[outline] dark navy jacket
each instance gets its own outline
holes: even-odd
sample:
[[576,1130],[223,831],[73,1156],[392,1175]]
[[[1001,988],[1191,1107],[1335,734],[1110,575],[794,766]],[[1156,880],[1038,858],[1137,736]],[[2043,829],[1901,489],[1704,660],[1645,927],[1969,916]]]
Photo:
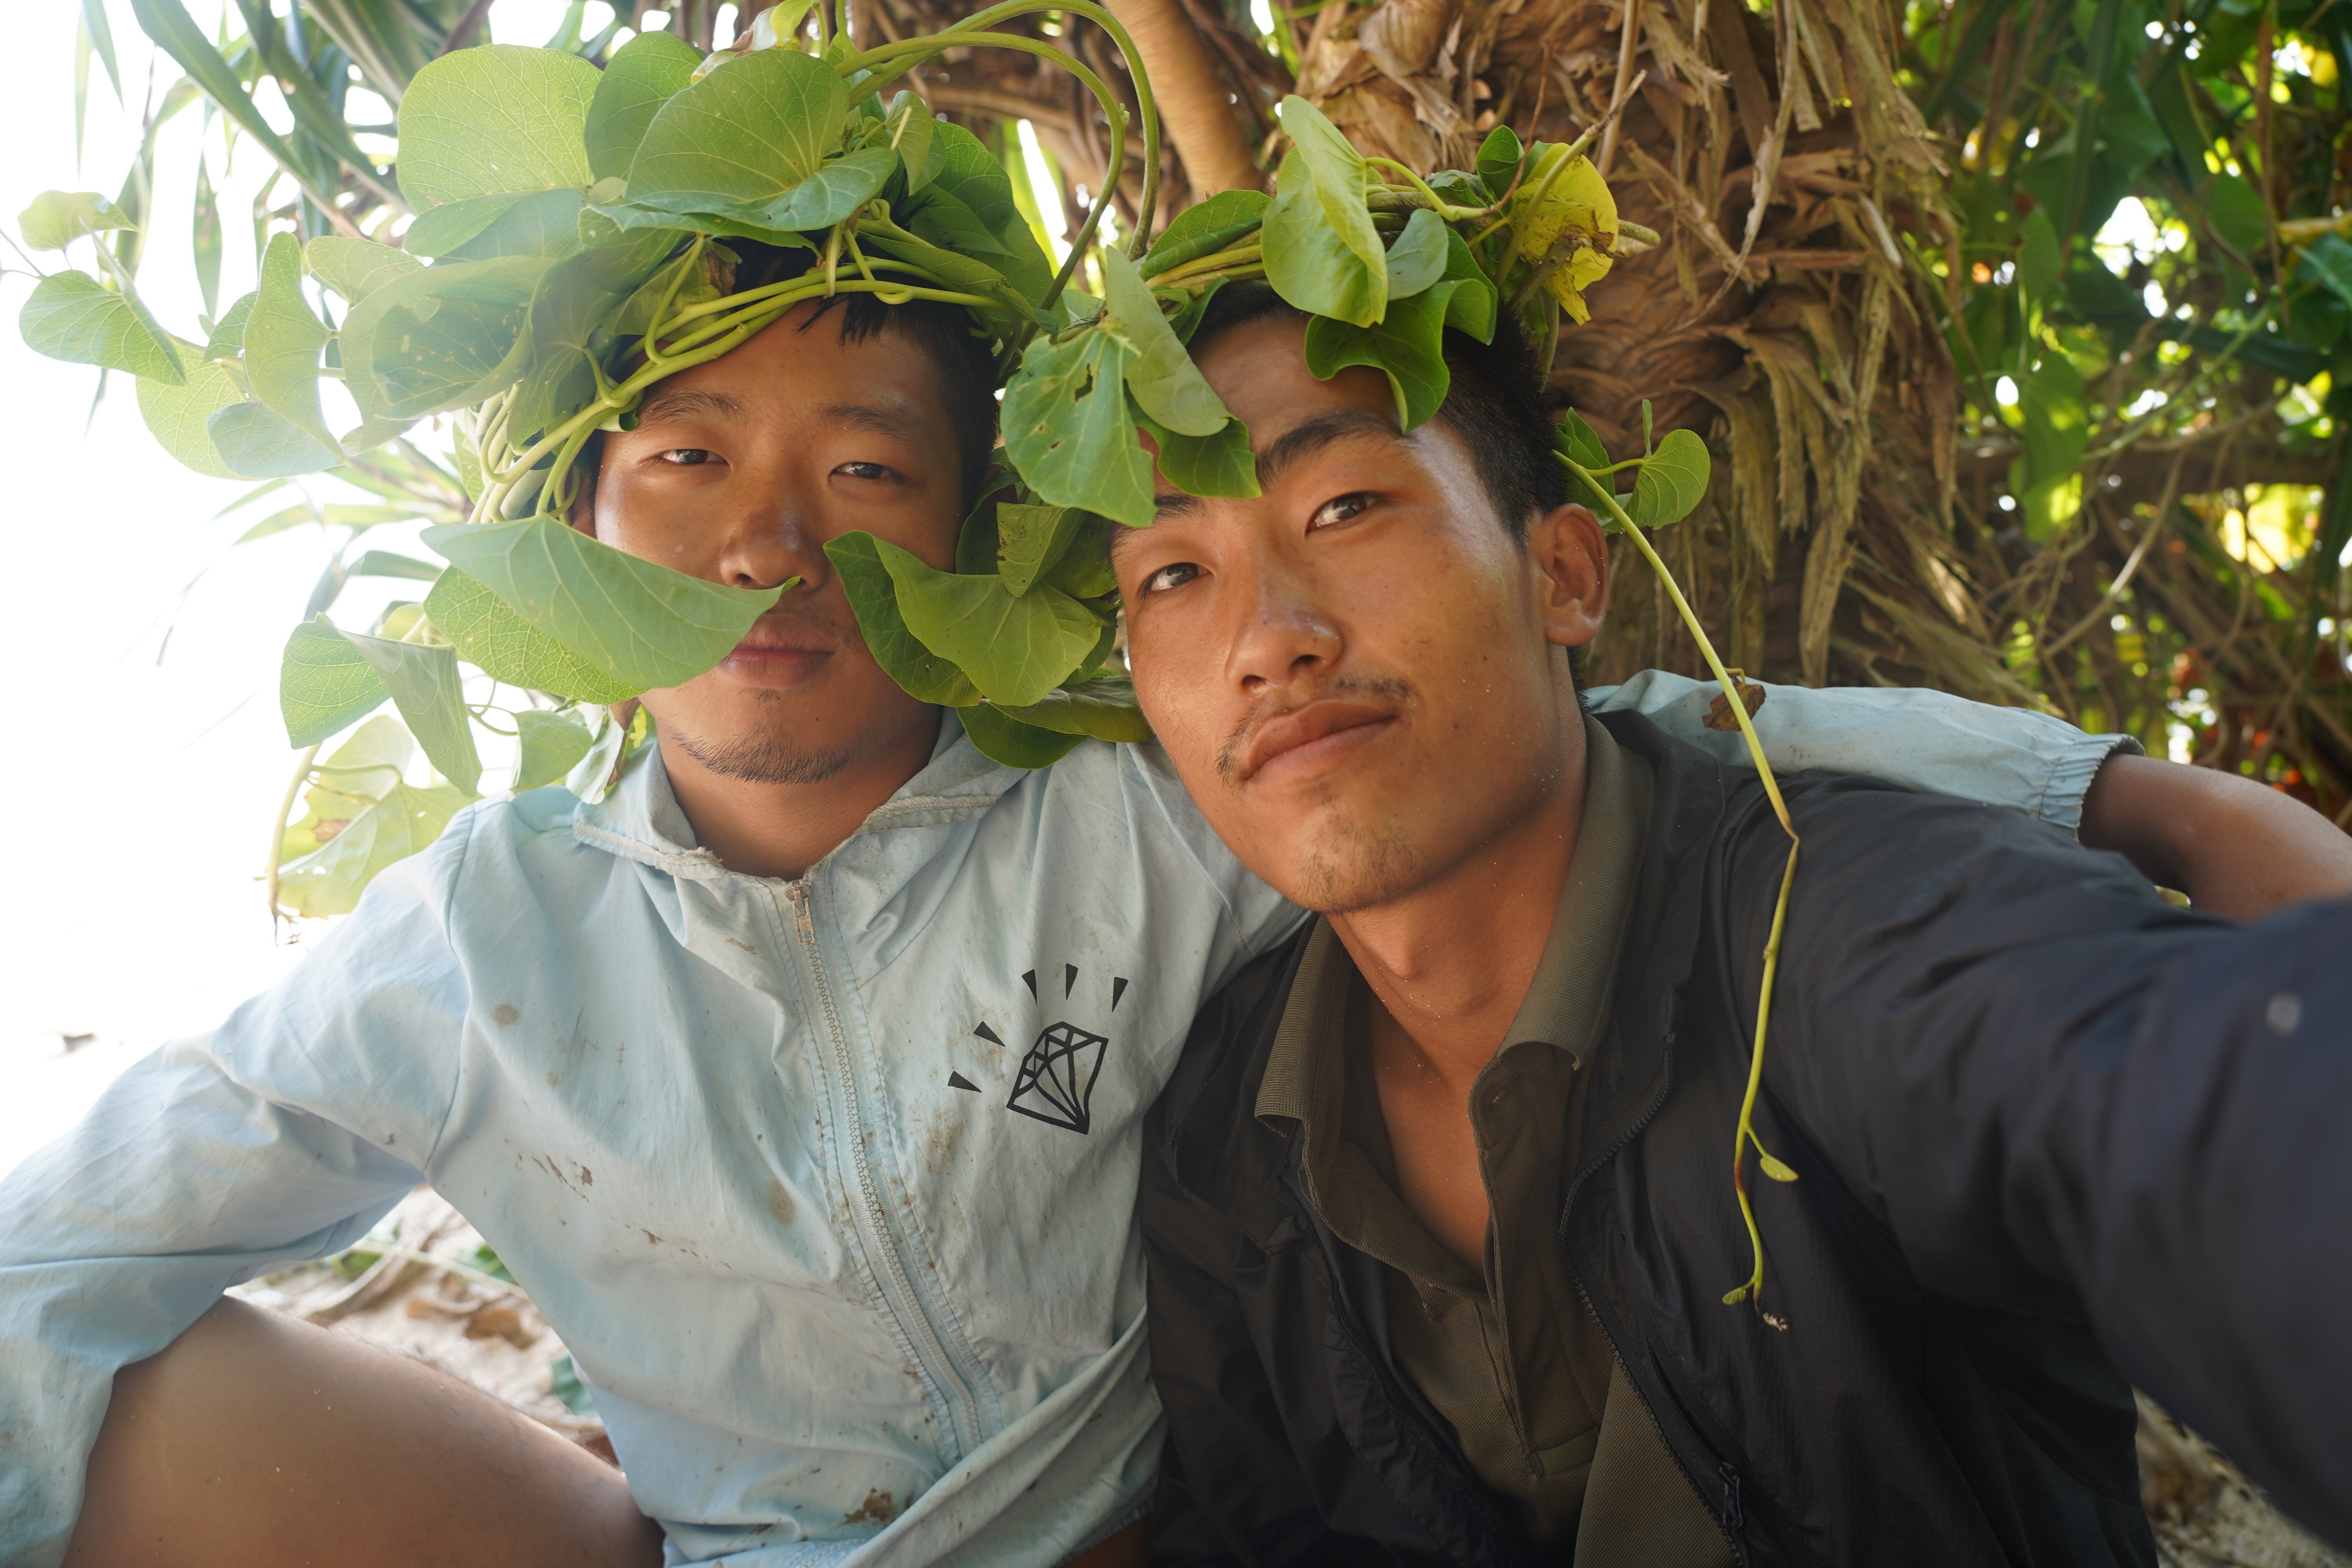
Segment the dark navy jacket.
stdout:
[[[1757,1130],[1801,1180],[1751,1182],[1767,1252],[1766,1317],[1720,1301],[1750,1266],[1728,1166],[1765,943],[1788,845],[1753,775],[1726,771],[1630,714],[1601,721],[1656,769],[1652,838],[1619,979],[1614,1030],[1572,1136],[1578,1162],[1558,1232],[1569,1265],[1671,1449],[1747,1564],[2152,1564],[2133,1451],[2135,1383],[2219,1445],[2323,1536],[2352,1542],[2352,907],[2316,903],[2242,928],[2167,906],[2127,865],[2012,811],[1816,774],[1786,781],[1803,847],[1782,952]],[[1378,1267],[1322,1228],[1306,1197],[1297,1137],[1257,1122],[1252,1110],[1300,942],[1246,969],[1202,1016],[1149,1131],[1141,1208],[1151,1274],[1151,1358],[1171,1430],[1153,1532],[1158,1562],[1503,1563],[1537,1560],[1391,1357]]]

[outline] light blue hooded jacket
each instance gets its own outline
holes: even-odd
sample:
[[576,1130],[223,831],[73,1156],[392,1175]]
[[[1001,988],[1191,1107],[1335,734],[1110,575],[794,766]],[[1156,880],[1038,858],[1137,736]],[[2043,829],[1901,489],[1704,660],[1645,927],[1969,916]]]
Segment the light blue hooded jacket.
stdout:
[[[948,720],[931,763],[798,881],[734,875],[700,848],[651,754],[599,805],[549,789],[469,808],[429,851],[389,870],[285,984],[129,1069],[78,1129],[0,1182],[0,1562],[46,1568],[61,1561],[115,1370],[166,1347],[230,1285],[352,1244],[417,1182],[428,1182],[479,1228],[576,1357],[641,1507],[666,1526],[669,1563],[1039,1565],[1063,1561],[1143,1513],[1160,1444],[1144,1346],[1144,1269],[1131,1221],[1143,1115],[1168,1078],[1196,1007],[1246,960],[1293,931],[1300,913],[1245,872],[1205,827],[1157,747],[1089,743],[1044,773],[993,765]],[[1758,721],[1776,768],[1828,767],[2008,804],[2071,828],[2096,766],[2122,740],[1926,692],[1772,689]],[[1640,710],[1733,763],[1740,739],[1701,727],[1713,689],[1653,672],[1595,704]]]

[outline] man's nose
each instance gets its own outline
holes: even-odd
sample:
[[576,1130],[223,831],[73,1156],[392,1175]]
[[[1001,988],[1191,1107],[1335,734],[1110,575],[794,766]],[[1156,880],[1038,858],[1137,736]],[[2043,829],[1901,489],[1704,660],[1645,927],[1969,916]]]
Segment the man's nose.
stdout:
[[1322,671],[1337,659],[1343,643],[1337,620],[1321,599],[1320,584],[1314,574],[1271,553],[1252,560],[1244,570],[1243,594],[1236,595],[1240,612],[1227,662],[1228,679],[1244,694],[1254,695],[1269,686],[1279,687]]
[[830,564],[822,549],[810,508],[785,485],[762,486],[736,508],[729,521],[718,563],[719,580],[734,587],[770,590],[797,576],[803,593],[822,585],[830,574]]

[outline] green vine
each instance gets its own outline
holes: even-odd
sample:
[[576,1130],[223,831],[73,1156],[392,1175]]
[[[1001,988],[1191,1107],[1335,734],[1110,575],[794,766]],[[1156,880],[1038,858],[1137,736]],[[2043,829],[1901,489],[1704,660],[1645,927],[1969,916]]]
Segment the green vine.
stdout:
[[1668,595],[1719,685],[1729,714],[1734,717],[1776,816],[1790,843],[1765,949],[1748,1074],[1735,1131],[1732,1180],[1750,1244],[1753,1262],[1750,1278],[1721,1298],[1727,1306],[1751,1300],[1761,1313],[1765,1266],[1763,1247],[1745,1175],[1745,1155],[1752,1145],[1763,1173],[1775,1182],[1795,1182],[1797,1173],[1765,1149],[1754,1129],[1753,1115],[1760,1087],[1779,955],[1801,843],[1745,701],[1744,679],[1725,667],[1708,636],[1662,559],[1601,476],[1629,467],[1640,469],[1652,457],[1612,465],[1587,467],[1563,450],[1558,459],[1600,504],[1604,513],[1643,557]]

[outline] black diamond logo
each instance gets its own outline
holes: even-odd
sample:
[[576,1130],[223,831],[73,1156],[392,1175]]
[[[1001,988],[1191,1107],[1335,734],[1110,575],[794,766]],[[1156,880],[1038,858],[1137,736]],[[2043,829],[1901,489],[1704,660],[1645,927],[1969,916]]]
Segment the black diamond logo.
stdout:
[[1011,1110],[1086,1135],[1090,1128],[1090,1095],[1102,1063],[1107,1038],[1065,1021],[1045,1027],[1021,1064],[1014,1089],[1006,1106]]

